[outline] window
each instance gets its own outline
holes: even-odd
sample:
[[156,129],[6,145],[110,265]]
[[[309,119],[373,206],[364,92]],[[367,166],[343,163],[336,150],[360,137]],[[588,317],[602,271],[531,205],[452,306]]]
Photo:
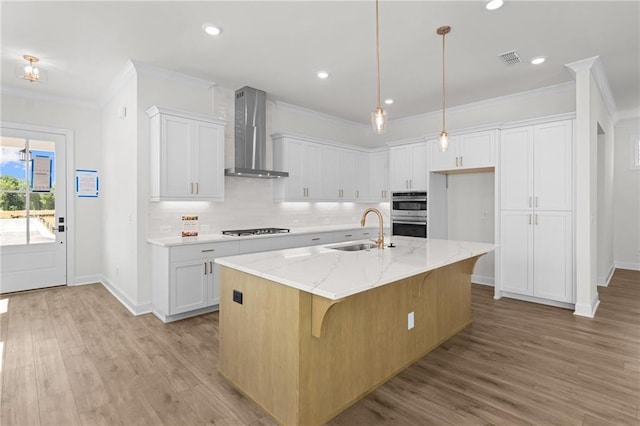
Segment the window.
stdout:
[[632,135],[630,139],[630,168],[633,170],[640,170],[640,135]]

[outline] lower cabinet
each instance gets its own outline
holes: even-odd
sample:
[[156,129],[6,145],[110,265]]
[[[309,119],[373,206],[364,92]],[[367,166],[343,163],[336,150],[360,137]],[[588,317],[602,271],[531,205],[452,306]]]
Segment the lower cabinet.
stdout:
[[219,269],[214,260],[219,257],[256,252],[336,243],[345,241],[377,238],[377,229],[369,228],[355,228],[351,229],[299,234],[289,234],[260,238],[251,238],[205,243],[189,243],[177,246],[166,246],[151,245],[152,287],[153,314],[165,323],[217,310],[219,303]]
[[572,212],[526,210],[524,211],[503,211],[501,215],[501,238],[500,249],[501,253],[500,290],[504,292],[557,302],[574,303]]
[[213,260],[218,257],[240,254],[238,240],[229,242],[200,243],[166,247],[152,245],[152,295],[153,313],[164,322],[169,322],[195,315],[216,310],[219,302],[218,268]]

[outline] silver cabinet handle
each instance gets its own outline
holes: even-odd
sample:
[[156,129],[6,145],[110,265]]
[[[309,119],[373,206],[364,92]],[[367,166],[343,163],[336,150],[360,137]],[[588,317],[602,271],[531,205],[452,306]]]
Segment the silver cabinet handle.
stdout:
[[346,239],[347,238],[352,237],[352,234],[345,234]]
[[410,178],[409,183],[409,189],[413,188],[412,187],[412,181]]
[[538,208],[538,196],[535,196],[534,199],[534,204],[535,208]]
[[199,194],[199,184],[197,181],[195,184],[195,193],[198,194]]
[[460,167],[463,167],[463,158],[464,157],[460,156]]
[[533,224],[532,223],[532,214],[527,215],[529,216],[529,225]]
[[356,198],[359,198],[359,190],[356,190]]
[[368,232],[364,232],[363,235],[366,235],[364,236],[371,234]]
[[207,262],[204,262],[204,275],[205,275],[209,274],[207,272]]
[[216,250],[213,248],[209,249],[204,249],[200,251],[203,253],[209,252],[213,252]]
[[535,214],[534,217],[534,224],[537,225],[538,225],[538,214]]
[[530,195],[529,200],[529,208],[530,208],[534,207],[532,205],[532,198]]
[[193,182],[190,182],[190,193],[193,194]]
[[209,262],[210,266],[210,272],[212,275],[213,271],[213,261],[211,261]]
[[459,157],[456,157],[456,167],[459,167]]
[[312,238],[312,241],[318,241],[321,239],[318,237],[314,238]]

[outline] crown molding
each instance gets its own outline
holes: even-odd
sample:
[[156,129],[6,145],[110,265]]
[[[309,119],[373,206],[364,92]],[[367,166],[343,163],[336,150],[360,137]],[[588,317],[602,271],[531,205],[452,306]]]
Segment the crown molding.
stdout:
[[217,84],[216,82],[191,76],[186,74],[156,66],[143,62],[131,60],[131,62],[137,72],[141,74],[145,74],[156,77],[177,82],[188,85],[205,89],[209,89]]
[[[571,81],[550,86],[516,93],[503,96],[466,104],[447,108],[447,114],[455,114],[464,113],[487,108],[519,100],[524,100],[544,95],[568,92],[575,90],[575,83]],[[424,120],[433,117],[441,117],[442,110],[429,112],[392,120],[388,123],[394,122],[394,123],[411,120]]]
[[90,101],[43,93],[30,89],[26,89],[13,86],[2,86],[0,89],[1,95],[8,95],[20,98],[33,100],[81,108],[100,109],[101,105],[97,102]]
[[351,144],[333,140],[314,137],[292,132],[278,132],[270,135],[272,140],[276,140],[284,138],[289,138],[307,142],[319,144],[332,146],[345,149],[364,152],[369,152],[370,148],[363,146]]
[[608,81],[606,74],[603,67],[602,62],[599,56],[595,56],[564,65],[571,70],[575,76],[576,73],[583,71],[590,71],[602,97],[613,123],[619,122],[620,118]]
[[339,124],[345,125],[356,128],[363,129],[368,128],[368,126],[360,123],[355,122],[317,111],[299,106],[276,100],[275,99],[274,103],[277,109],[283,111],[287,111],[305,115],[311,116],[315,118],[321,118],[326,120],[335,122]]

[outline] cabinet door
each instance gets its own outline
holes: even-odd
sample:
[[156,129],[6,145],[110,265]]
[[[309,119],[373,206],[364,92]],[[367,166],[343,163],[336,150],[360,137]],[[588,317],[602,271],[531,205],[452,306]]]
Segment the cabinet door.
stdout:
[[346,150],[340,150],[339,162],[340,194],[340,200],[345,201],[353,201],[357,199],[356,188],[356,151]]
[[543,210],[572,210],[572,120],[543,124],[535,127],[534,163],[534,203],[536,208]]
[[429,168],[430,172],[452,170],[457,168],[457,164],[456,160],[458,156],[457,145],[457,137],[449,136],[449,145],[447,151],[443,152],[439,151],[438,139],[433,139],[428,142],[429,148],[429,162],[430,166]]
[[169,314],[173,315],[207,307],[207,299],[208,283],[210,275],[209,261],[204,260],[196,260],[192,261],[171,263],[170,294]]
[[389,175],[389,168],[388,164],[389,158],[389,153],[386,151],[378,151],[370,154],[370,167],[369,171],[370,175],[370,199],[373,201],[388,201],[389,199],[388,183]]
[[194,166],[192,170],[194,183],[194,196],[200,198],[224,198],[224,127],[203,122],[194,121],[193,126],[193,132],[194,136],[193,145],[193,151],[194,157],[192,161]]
[[533,127],[527,127],[504,130],[501,135],[501,146],[500,167],[501,205],[503,210],[519,210],[533,208]]
[[390,189],[399,191],[408,190],[409,188],[409,183],[411,167],[410,149],[409,146],[397,146],[390,148],[389,153],[390,185]]
[[161,122],[161,165],[160,169],[161,179],[160,196],[184,198],[192,196],[192,186],[193,182],[192,178],[191,161],[193,157],[192,146],[192,130],[191,121],[184,118],[167,115],[162,115]]
[[307,195],[304,199],[312,200],[317,199],[321,199],[322,195],[322,190],[321,157],[321,146],[314,144],[303,144],[303,159],[302,163],[303,177],[303,185],[307,190]]
[[367,201],[371,199],[370,186],[371,185],[370,178],[370,164],[369,159],[371,154],[364,152],[356,152],[355,157],[355,187],[356,191],[355,196],[355,201]]
[[533,243],[533,214],[529,211],[502,211],[501,218],[501,290],[524,295],[533,295],[533,270],[532,265]]
[[484,132],[478,132],[460,135],[457,137],[459,150],[459,160],[458,167],[466,169],[491,167],[495,166],[495,131],[486,131]]
[[304,153],[303,155],[304,148],[301,142],[289,140],[283,140],[276,143],[276,154],[279,158],[274,158],[274,164],[277,164],[278,170],[285,170],[289,172],[289,177],[284,179],[277,179],[275,184],[284,186],[283,195],[283,200],[290,201],[298,201],[306,198],[306,191],[304,181]]
[[535,211],[534,216],[534,251],[533,255],[534,263],[534,296],[557,301],[568,302],[573,302],[573,274],[572,269],[573,261],[572,238],[572,227],[571,212],[561,212]]
[[322,176],[322,193],[321,197],[323,200],[332,201],[340,199],[340,169],[339,158],[341,153],[338,148],[330,146],[323,146],[321,149],[321,156],[320,163],[322,166],[321,170]]
[[428,165],[427,160],[428,148],[426,143],[421,143],[417,144],[414,144],[409,147],[410,155],[411,175],[409,179],[409,189],[414,190],[427,190],[427,185]]

